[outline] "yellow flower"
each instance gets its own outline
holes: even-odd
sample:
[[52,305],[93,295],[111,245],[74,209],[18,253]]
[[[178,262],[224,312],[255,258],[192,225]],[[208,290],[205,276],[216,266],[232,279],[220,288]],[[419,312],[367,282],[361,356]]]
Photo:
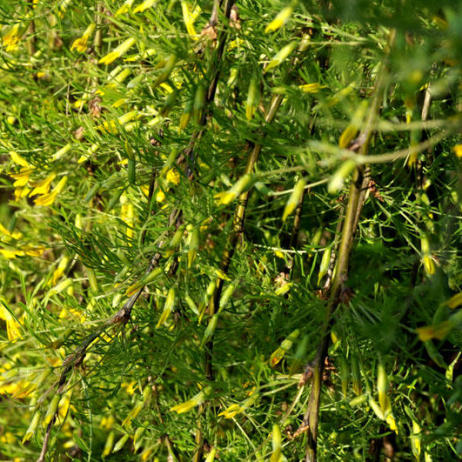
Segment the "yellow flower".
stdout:
[[71,316],[78,320],[80,323],[84,323],[86,319],[85,315],[77,310],[76,310],[72,308],[66,309],[68,308],[63,308],[60,313],[59,315],[59,319],[67,319]]
[[27,197],[30,191],[30,188],[24,187],[26,188],[16,188],[14,192],[16,201],[17,201],[21,198]]
[[146,448],[145,448],[141,454],[141,461],[143,462],[147,461],[153,452],[155,448],[154,446]]
[[44,252],[45,248],[43,247],[39,247],[35,248],[25,248],[24,250],[14,249],[0,249],[0,254],[4,257],[8,259],[13,259],[19,256],[29,255],[30,256],[39,256]]
[[230,406],[222,412],[217,415],[222,416],[223,416],[228,419],[232,418],[239,413],[243,412],[244,409],[239,405],[237,404],[233,404]]
[[47,194],[49,191],[51,182],[53,181],[56,176],[56,173],[51,173],[49,176],[37,184],[37,186],[31,191],[31,195],[37,195],[35,194],[43,195]]
[[305,93],[315,93],[319,92],[319,90],[326,87],[325,85],[321,85],[320,83],[312,83],[308,84],[304,84],[299,86],[300,89]]
[[462,158],[462,144],[458,144],[453,147],[453,150],[457,157]]
[[159,202],[159,203],[164,201],[166,196],[165,197],[165,193],[161,190],[159,190],[156,194],[156,201]]
[[149,196],[149,185],[141,185],[140,188],[142,193],[147,197]]
[[123,382],[120,387],[124,388],[129,395],[133,395],[135,391],[137,386],[137,382],[135,381],[129,382],[131,383]]
[[0,305],[0,319],[3,319],[5,321],[7,329],[7,336],[10,341],[14,341],[21,337],[20,329],[20,325],[7,309],[2,302]]
[[265,33],[276,31],[286,23],[290,17],[293,11],[293,7],[291,6],[287,6],[289,7],[286,7],[267,25],[265,29]]
[[0,223],[0,233],[3,234],[9,238],[18,239],[23,235],[19,232],[11,232],[2,225]]
[[144,388],[143,393],[143,400],[136,403],[134,407],[129,413],[123,421],[121,425],[125,427],[131,424],[132,420],[136,418],[143,408],[149,404],[151,397],[151,388],[149,385]]
[[72,389],[70,389],[63,395],[59,403],[59,416],[62,420],[66,417],[70,404],[70,400],[72,393]]
[[180,181],[180,175],[178,171],[175,169],[173,168],[167,171],[166,178],[168,182],[174,184],[174,185],[178,185]]
[[9,444],[13,443],[16,441],[16,437],[10,432],[5,432],[5,434],[4,435],[0,437],[0,441]]
[[115,16],[118,16],[127,13],[130,9],[132,5],[134,2],[134,0],[126,0],[123,5],[119,8],[115,14]]
[[389,424],[389,428],[397,434],[398,434],[398,429],[393,414],[388,414],[385,420]]
[[16,180],[13,184],[14,187],[20,187],[24,186],[28,183],[30,176],[32,172],[32,169],[22,169],[19,173],[11,174],[12,177]]
[[133,233],[134,217],[134,208],[132,203],[128,199],[124,193],[120,198],[121,205],[121,217],[122,221],[126,223],[127,227],[126,232],[127,237],[130,239],[133,237],[134,231]]
[[95,28],[95,24],[91,23],[87,28],[82,36],[74,41],[71,47],[71,51],[72,50],[76,49],[79,53],[84,53],[87,49],[88,40],[92,34]]
[[31,165],[28,162],[15,151],[10,151],[9,153],[12,161],[19,165],[23,166],[24,167],[29,167],[30,169]]
[[17,50],[20,37],[19,34],[19,28],[20,24],[18,23],[17,23],[4,35],[2,40],[3,44],[3,45],[6,49],[7,52],[13,52]]
[[86,154],[82,155],[78,160],[78,162],[79,164],[84,162],[89,159],[91,155],[92,155],[98,150],[99,146],[99,145],[95,143],[96,144],[92,144],[92,146],[88,149]]
[[[98,126],[97,129],[104,133],[105,132],[112,134],[117,134],[119,125],[122,126],[127,125],[127,123],[134,119],[138,117],[139,115],[137,111],[131,111],[125,114],[124,114],[117,119],[117,121],[113,120],[108,121],[104,121],[103,124]],[[126,130],[129,131],[129,126],[126,126]],[[124,161],[127,162],[127,159]]]
[[58,266],[54,272],[53,273],[51,281],[51,285],[56,285],[56,284],[60,278],[64,273],[70,260],[68,256],[63,256]]
[[207,387],[200,392],[191,399],[185,402],[175,406],[170,409],[170,411],[174,411],[178,413],[178,414],[187,412],[193,408],[201,404],[205,401],[206,395],[210,394],[211,388]]
[[46,249],[45,247],[39,246],[41,247],[32,248],[28,248],[24,249],[24,253],[25,255],[34,256],[41,256]]
[[418,335],[420,340],[424,342],[430,340],[434,338],[441,340],[452,330],[453,324],[449,321],[444,321],[436,325],[433,325],[421,327],[416,329]]
[[146,0],[139,5],[133,10],[133,13],[143,12],[148,9],[152,7],[157,1],[158,0]]
[[126,40],[111,52],[99,60],[99,64],[110,64],[117,59],[127,52],[129,48],[130,48],[135,44],[135,40],[134,38],[130,38]]
[[115,422],[115,420],[113,416],[107,416],[109,417],[103,416],[100,423],[100,428],[107,429],[111,429],[113,426]]
[[241,405],[237,404],[233,404],[218,415],[223,416],[228,419],[232,418],[239,413],[243,412],[252,405],[257,399],[259,395],[254,389],[250,393],[250,397],[245,400]]
[[55,160],[57,160],[63,157],[71,148],[72,147],[70,143],[67,144],[52,155],[52,159]]
[[12,259],[17,257],[15,256],[20,256],[25,254],[22,251],[14,249],[0,249],[0,255],[7,259]]
[[446,303],[447,305],[450,309],[454,309],[458,307],[458,306],[462,304],[462,292],[459,292],[459,293],[450,298]]
[[49,206],[53,204],[55,200],[57,195],[62,191],[67,181],[68,176],[64,176],[59,182],[52,192],[41,196],[35,199],[35,204],[41,206]]
[[183,17],[188,34],[194,39],[197,40],[197,34],[194,27],[194,23],[201,11],[200,7],[196,6],[192,12],[191,8],[187,1],[182,0],[181,2]]
[[238,196],[251,187],[254,181],[253,175],[249,174],[245,174],[227,191],[220,192],[215,195],[215,199],[219,205],[227,205],[234,201]]

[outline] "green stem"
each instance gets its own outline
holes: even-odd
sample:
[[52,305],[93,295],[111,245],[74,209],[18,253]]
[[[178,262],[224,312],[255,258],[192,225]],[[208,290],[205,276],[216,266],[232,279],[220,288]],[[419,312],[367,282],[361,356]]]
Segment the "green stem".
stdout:
[[[358,166],[355,171],[350,186],[349,197],[344,220],[335,273],[326,310],[326,315],[320,343],[317,352],[312,369],[312,384],[307,408],[304,418],[304,424],[308,426],[308,438],[305,458],[305,462],[317,462],[317,441],[322,380],[324,365],[328,350],[330,329],[334,320],[333,316],[337,308],[342,302],[342,295],[344,284],[347,279],[350,254],[357,225],[365,197],[364,188],[367,179],[364,166]],[[367,156],[369,144],[374,128],[379,106],[379,101],[384,83],[386,66],[384,63],[376,83],[372,102],[364,128],[358,138],[360,155]],[[388,50],[394,42],[395,38],[395,30],[390,31]]]
[[102,40],[102,17],[104,9],[103,5],[99,2],[96,7],[95,18],[96,30],[94,40],[94,49],[97,56],[101,56]]
[[[233,220],[232,231],[222,257],[220,268],[222,272],[227,273],[235,250],[243,233],[244,227],[245,213],[249,196],[249,190],[239,196],[238,201]],[[264,119],[266,124],[270,124],[274,119],[276,113],[282,102],[283,98],[281,95],[274,95],[266,112]],[[244,174],[249,174],[253,172],[263,144],[255,144],[252,149],[248,157]],[[212,351],[213,353],[213,336],[206,345],[206,350],[205,365],[206,375],[209,380],[213,380]],[[219,279],[213,296],[209,305],[209,314],[212,315],[218,310],[223,286],[223,279]]]

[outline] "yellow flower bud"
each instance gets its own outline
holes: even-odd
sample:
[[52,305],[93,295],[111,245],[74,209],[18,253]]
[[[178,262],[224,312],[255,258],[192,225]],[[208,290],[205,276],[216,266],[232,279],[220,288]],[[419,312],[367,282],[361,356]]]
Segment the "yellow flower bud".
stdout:
[[294,41],[283,47],[271,60],[266,67],[264,71],[265,73],[274,68],[278,66],[284,62],[287,58],[294,50],[297,46],[297,42]]
[[271,22],[267,25],[265,29],[265,33],[267,33],[275,31],[282,27],[288,20],[290,17],[293,11],[293,7],[292,6],[288,6],[288,7],[283,8]]
[[282,221],[285,221],[288,216],[296,209],[300,201],[303,194],[306,183],[306,179],[302,178],[296,183],[292,192],[285,207],[282,218]]

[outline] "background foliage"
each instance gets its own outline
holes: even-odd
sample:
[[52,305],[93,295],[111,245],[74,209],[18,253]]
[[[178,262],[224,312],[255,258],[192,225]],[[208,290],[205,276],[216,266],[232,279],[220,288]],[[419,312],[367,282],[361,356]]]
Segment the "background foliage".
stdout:
[[[0,430],[1,460],[215,460],[314,460],[315,438],[318,460],[456,460],[462,453],[460,350],[461,336],[461,118],[462,10],[459,2],[422,0],[352,1],[230,1],[4,1],[0,5],[2,43],[0,53],[0,153],[2,161],[0,207]],[[319,428],[316,409],[307,408],[319,373],[321,392]]]

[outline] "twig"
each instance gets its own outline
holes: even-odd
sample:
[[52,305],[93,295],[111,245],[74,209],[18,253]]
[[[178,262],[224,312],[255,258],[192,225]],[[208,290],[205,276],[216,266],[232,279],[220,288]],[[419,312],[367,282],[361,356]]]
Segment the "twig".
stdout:
[[58,414],[59,410],[57,408],[54,415],[49,423],[48,423],[45,436],[43,442],[41,451],[39,457],[36,462],[43,462],[45,461],[45,457],[48,449],[49,440],[54,422]]
[[[317,462],[317,440],[322,379],[323,370],[328,349],[330,328],[334,320],[333,316],[337,308],[342,302],[342,293],[348,274],[349,258],[357,223],[365,195],[362,192],[365,180],[364,166],[357,166],[350,187],[349,198],[344,220],[340,245],[338,254],[335,274],[330,291],[330,295],[326,309],[326,316],[324,326],[321,335],[321,341],[311,368],[312,374],[312,384],[307,408],[304,417],[303,424],[308,427],[307,434],[306,462]],[[385,77],[385,63],[376,83],[374,95],[365,126],[357,140],[353,142],[354,148],[359,151],[361,155],[366,156],[368,151],[369,142],[373,132],[375,120],[378,112],[379,100]],[[396,33],[393,29],[390,33],[388,49],[394,42]]]
[[[27,41],[27,47],[29,56],[33,56],[36,52],[36,28],[34,19],[31,19],[27,31],[29,37]],[[32,15],[34,6],[32,0],[29,0],[29,6],[30,12]]]
[[[311,189],[311,188],[325,184],[329,182],[329,181],[328,177],[327,179],[320,180],[316,182],[308,184],[304,187],[304,190]],[[271,196],[276,196],[288,194],[292,192],[294,188],[286,190],[280,191],[273,191],[269,193],[267,194]]]
[[[210,61],[208,69],[208,77],[209,85],[206,94],[205,107],[201,114],[199,121],[199,125],[200,129],[194,132],[188,146],[183,155],[187,162],[186,175],[190,179],[194,173],[195,155],[194,157],[195,147],[202,137],[204,133],[204,128],[210,115],[211,105],[215,97],[217,85],[220,77],[221,69],[221,64],[228,34],[228,27],[223,27],[220,32],[218,38],[218,45]],[[218,22],[218,10],[221,2],[214,0],[213,8],[208,27],[215,27]],[[235,0],[227,0],[224,9],[225,17],[229,20],[230,14]]]
[[104,10],[104,7],[101,2],[96,5],[95,18],[96,30],[94,40],[94,50],[97,56],[101,56],[102,38],[102,18]]
[[335,237],[334,247],[331,255],[329,263],[325,282],[323,288],[324,293],[329,293],[331,286],[333,278],[336,260],[338,249],[340,242],[337,237],[341,235],[342,226],[344,217],[345,207],[343,203],[339,213],[339,217],[336,228]]
[[[245,191],[239,196],[233,219],[232,230],[222,255],[220,269],[224,274],[228,273],[230,263],[236,248],[243,233],[244,227],[245,214],[250,191]],[[273,120],[284,98],[283,95],[277,94],[272,97],[264,115],[264,120],[265,124],[270,124]],[[212,360],[213,354],[213,346],[214,338],[212,334],[210,340],[206,343],[205,354],[205,367],[206,375],[209,380],[213,380],[214,376]],[[224,279],[219,278],[215,289],[208,306],[209,315],[213,315],[219,308]],[[244,174],[251,174],[254,170],[257,161],[262,147],[262,140],[260,143],[254,144],[247,159],[247,162]],[[292,61],[292,70],[297,65],[300,59],[296,56]],[[302,44],[299,48],[299,53],[306,50],[303,40]],[[252,146],[250,141],[248,145]]]
[[[233,220],[232,230],[226,247],[223,253],[220,266],[221,271],[227,274],[231,260],[237,245],[242,235],[246,208],[249,195],[249,190],[239,196],[238,201]],[[282,95],[274,95],[271,101],[264,118],[266,125],[272,122],[279,107],[283,99]],[[206,345],[205,369],[207,378],[212,381],[214,376],[212,362],[213,340],[213,336]],[[209,314],[212,316],[219,307],[221,295],[223,287],[223,279],[220,278],[210,302],[209,307]],[[259,155],[262,145],[257,143],[253,147],[249,155],[244,173],[249,174],[253,171]]]
[[[330,165],[336,160],[343,160],[352,159],[359,165],[391,162],[408,157],[412,153],[419,153],[435,145],[445,138],[452,131],[448,130],[442,130],[441,132],[428,139],[413,146],[401,150],[380,154],[370,155],[357,154],[349,150],[340,148],[323,142],[313,141],[308,142],[308,146],[314,149],[328,153],[332,153],[337,157],[329,159],[327,162],[323,161],[319,163]],[[454,126],[454,132],[457,126]]]

